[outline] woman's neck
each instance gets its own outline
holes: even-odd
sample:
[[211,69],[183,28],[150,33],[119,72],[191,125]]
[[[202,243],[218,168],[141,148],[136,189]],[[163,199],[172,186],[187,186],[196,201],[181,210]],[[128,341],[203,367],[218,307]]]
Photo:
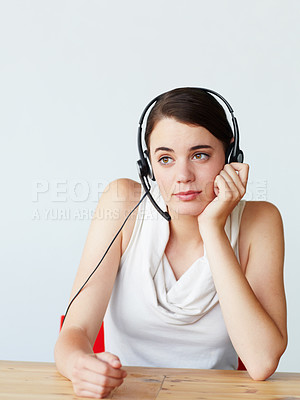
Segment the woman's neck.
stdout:
[[185,244],[192,246],[202,244],[202,239],[199,230],[197,216],[184,215],[180,215],[176,214],[176,215],[171,216],[170,227],[170,236],[172,240],[178,243],[179,242],[184,245]]

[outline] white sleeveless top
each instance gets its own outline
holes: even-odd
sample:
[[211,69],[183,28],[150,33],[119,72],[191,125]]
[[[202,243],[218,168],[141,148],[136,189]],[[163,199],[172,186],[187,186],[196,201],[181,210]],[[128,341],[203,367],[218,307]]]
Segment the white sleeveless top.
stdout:
[[[104,322],[105,336],[105,350],[117,355],[124,366],[136,366],[212,369],[236,369],[238,365],[238,358],[229,338],[223,318],[212,276],[204,247],[204,256],[195,261],[177,281],[164,253],[169,236],[169,224],[155,209],[147,197],[139,207],[134,229],[129,243],[122,257]],[[240,222],[245,203],[241,200],[227,220],[225,230],[238,259],[238,239]],[[163,210],[166,210],[166,206],[160,194],[157,184],[152,185],[151,193]]]

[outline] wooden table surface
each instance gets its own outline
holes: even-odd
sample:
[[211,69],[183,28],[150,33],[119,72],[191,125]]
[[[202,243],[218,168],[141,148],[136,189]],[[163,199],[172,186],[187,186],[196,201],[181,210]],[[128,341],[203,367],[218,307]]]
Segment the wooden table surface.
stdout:
[[[166,400],[170,399],[179,400],[203,400],[210,399],[219,400],[228,399],[283,400],[300,399],[300,373],[276,373],[266,381],[253,381],[245,371],[205,370],[179,369],[146,368],[140,367],[123,367],[127,370],[128,375],[123,384],[113,392],[109,398],[124,400]],[[18,362],[10,361],[0,361],[0,399],[11,400],[58,400],[79,399],[73,392],[71,383],[57,372],[55,364],[51,363]]]

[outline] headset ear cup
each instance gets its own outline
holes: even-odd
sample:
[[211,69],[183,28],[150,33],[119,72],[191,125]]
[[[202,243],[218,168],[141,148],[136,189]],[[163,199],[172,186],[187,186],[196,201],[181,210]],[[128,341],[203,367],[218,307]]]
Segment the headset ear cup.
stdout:
[[146,164],[145,166],[145,162],[144,158],[142,161],[141,159],[137,161],[137,167],[138,173],[140,177],[141,180],[144,177],[148,176],[148,168]]
[[243,163],[244,157],[243,151],[239,149],[238,148],[237,153],[234,154],[234,143],[231,143],[228,148],[225,154],[225,163],[228,164],[232,162],[236,162]]
[[145,158],[145,162],[147,163],[148,172],[148,176],[151,180],[155,181],[155,179],[151,163],[149,154],[148,150],[145,150],[144,153]]
[[244,159],[244,155],[242,150],[239,150],[237,155],[236,157],[236,161],[240,163],[243,163]]
[[225,164],[229,164],[229,163],[233,162],[232,155],[234,144],[235,143],[230,143],[226,151],[225,156]]

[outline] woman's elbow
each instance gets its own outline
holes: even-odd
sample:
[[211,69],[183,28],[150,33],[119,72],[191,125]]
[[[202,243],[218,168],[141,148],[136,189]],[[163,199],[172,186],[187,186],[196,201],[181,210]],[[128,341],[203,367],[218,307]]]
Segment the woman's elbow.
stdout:
[[278,362],[276,363],[272,363],[264,365],[258,366],[256,368],[248,369],[248,372],[250,376],[253,380],[259,381],[263,381],[267,379],[275,372],[277,368]]
[[244,364],[250,376],[253,380],[262,381],[267,379],[273,374],[274,374],[278,366],[280,359],[284,352],[287,346],[287,337],[281,343],[279,347],[276,352],[274,351],[269,354],[265,353],[263,356],[259,356],[251,361],[250,365],[245,362]]
[[249,374],[252,379],[258,381],[262,381],[267,379],[276,371],[279,361],[278,357],[275,359],[271,358],[269,359],[265,359],[261,361],[250,367],[246,367]]

